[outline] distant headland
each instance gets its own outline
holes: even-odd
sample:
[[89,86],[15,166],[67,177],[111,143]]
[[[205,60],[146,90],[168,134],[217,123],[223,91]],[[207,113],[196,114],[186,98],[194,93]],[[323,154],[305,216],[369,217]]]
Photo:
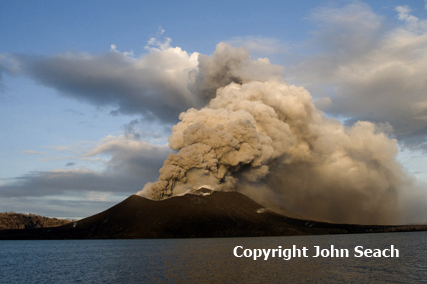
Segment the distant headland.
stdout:
[[64,225],[73,221],[65,219],[50,218],[33,214],[27,214],[11,212],[2,212],[0,215],[0,230],[15,229],[30,229],[51,227],[55,227]]

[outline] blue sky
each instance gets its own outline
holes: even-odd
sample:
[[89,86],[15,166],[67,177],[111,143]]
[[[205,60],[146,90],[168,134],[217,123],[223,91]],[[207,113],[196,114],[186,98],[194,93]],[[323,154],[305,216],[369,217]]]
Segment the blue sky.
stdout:
[[[220,41],[247,48],[253,58],[268,57],[271,63],[282,66],[285,80],[309,89],[319,109],[349,125],[359,120],[367,120],[383,126],[389,136],[398,140],[401,151],[397,157],[410,174],[420,182],[427,182],[425,167],[427,159],[427,102],[425,73],[427,65],[427,2],[421,1],[263,1],[151,1],[0,1],[0,132],[0,211],[29,212],[48,216],[81,218],[103,210],[141,189],[147,181],[156,181],[158,170],[169,153],[168,138],[180,112],[193,105],[170,92],[165,70],[175,70],[174,57],[189,68],[196,66],[197,53],[211,55]],[[181,48],[169,57],[159,55],[164,48]],[[178,80],[171,83],[176,88],[182,88]]]

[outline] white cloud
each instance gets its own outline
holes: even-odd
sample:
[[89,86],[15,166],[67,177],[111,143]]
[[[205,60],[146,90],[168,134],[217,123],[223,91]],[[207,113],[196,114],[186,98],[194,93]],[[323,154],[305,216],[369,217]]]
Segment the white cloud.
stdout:
[[26,150],[22,151],[23,153],[28,154],[40,155],[44,155],[46,153],[30,150]]
[[93,191],[89,191],[87,195],[87,200],[92,201],[101,201],[103,202],[110,201],[111,193],[99,192]]
[[272,38],[261,37],[249,36],[245,36],[243,37],[234,37],[227,41],[230,45],[236,46],[240,46],[244,47],[251,52],[252,55],[257,54],[271,55],[279,53],[288,53],[287,49],[284,47],[284,43],[280,42],[278,39]]
[[160,146],[151,144],[144,141],[135,140],[124,135],[118,136],[109,136],[104,139],[94,148],[83,156],[86,158],[91,158],[103,154],[110,154],[111,158],[107,164],[107,169],[110,171],[118,172],[117,171],[139,176],[145,176],[147,180],[151,177],[153,179],[157,178],[158,172],[164,161],[171,151],[167,145]]
[[[75,53],[59,54],[51,56],[42,56],[18,54],[2,54],[0,58],[0,73],[3,69],[7,72],[29,77],[41,84],[58,90],[60,94],[101,107],[109,107],[113,108],[112,114],[133,114],[142,115],[146,121],[151,121],[172,123],[176,122],[180,113],[192,107],[203,107],[215,94],[216,88],[235,81],[245,81],[269,77],[282,76],[282,67],[271,65],[267,59],[257,60],[252,60],[248,51],[242,48],[235,48],[223,43],[218,44],[216,50],[212,56],[202,55],[196,52],[190,54],[178,47],[172,47],[170,38],[159,39],[153,36],[148,42],[146,46],[147,53],[137,58],[130,52],[120,52],[115,44],[111,44],[111,49],[107,54],[99,55],[93,55],[86,53]],[[266,46],[258,42],[251,44],[260,50]],[[221,85],[217,84],[220,79]]]
[[406,24],[405,28],[413,32],[425,32],[427,29],[427,20],[421,20],[417,17],[414,16],[410,14],[411,11],[408,6],[398,6],[394,9],[398,12],[398,19],[402,21]]
[[133,52],[120,52],[115,44],[112,44],[110,52],[102,55],[93,55],[86,53],[69,53],[50,56],[42,56],[18,54],[0,54],[0,73],[7,72],[30,77],[43,85],[57,89],[60,94],[102,107],[108,106],[115,108],[112,114],[141,114],[148,119],[156,119],[169,122],[175,121],[181,111],[195,105],[200,105],[201,101],[187,88],[192,79],[188,73],[197,69],[198,61],[198,53],[189,54],[178,47],[170,47],[171,40],[167,38],[163,41],[152,37],[147,45],[148,53],[136,59]]
[[87,141],[70,146],[50,147],[60,151],[74,152],[74,156],[48,158],[43,160],[47,161],[59,159],[78,161],[89,161],[91,166],[94,162],[102,162],[104,165],[103,169],[94,170],[86,167],[80,167],[73,169],[57,169],[40,172],[32,172],[20,177],[5,182],[0,188],[0,197],[23,197],[68,195],[79,192],[99,192],[99,195],[119,193],[133,194],[140,190],[145,183],[157,179],[158,171],[171,151],[167,145],[154,145],[147,142],[136,140],[134,136],[122,135],[116,136],[108,135],[97,143],[93,143],[89,151]]

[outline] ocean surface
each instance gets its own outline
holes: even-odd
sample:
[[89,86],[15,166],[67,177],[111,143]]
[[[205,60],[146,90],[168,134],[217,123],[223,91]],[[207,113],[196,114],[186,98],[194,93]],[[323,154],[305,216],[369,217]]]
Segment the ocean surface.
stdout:
[[[58,240],[36,241],[0,241],[0,283],[293,283],[337,282],[356,283],[412,283],[427,282],[427,232],[414,232],[412,233],[398,233],[279,237],[204,239],[132,240]],[[307,247],[306,257],[298,256],[285,260],[277,255],[269,258],[235,257],[233,252],[237,245],[236,255],[249,255],[256,249],[292,249],[294,244],[298,248]],[[399,257],[354,257],[355,247],[360,245],[365,249],[390,249],[392,244],[399,252]],[[349,251],[349,257],[337,257],[312,257],[317,254],[315,246],[320,246],[326,256],[332,245],[340,252]],[[389,255],[391,251],[385,251],[385,255]]]

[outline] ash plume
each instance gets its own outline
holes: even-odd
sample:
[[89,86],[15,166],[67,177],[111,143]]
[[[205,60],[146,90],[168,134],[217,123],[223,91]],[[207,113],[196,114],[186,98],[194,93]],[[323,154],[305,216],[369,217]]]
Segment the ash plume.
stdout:
[[168,145],[177,152],[170,154],[161,169],[159,178],[156,182],[146,184],[138,194],[159,200],[189,192],[205,185],[220,191],[240,191],[258,202],[274,209],[286,208],[309,217],[335,222],[374,224],[391,224],[402,222],[402,205],[399,199],[408,199],[414,187],[414,182],[395,159],[398,150],[397,141],[390,138],[373,123],[360,121],[349,127],[342,125],[338,120],[327,117],[313,105],[311,94],[304,88],[288,84],[282,80],[281,68],[270,64],[267,59],[251,60],[248,51],[220,43],[212,56],[199,55],[198,69],[191,71],[195,83],[188,87],[207,104],[200,108],[191,108],[179,115],[180,122],[174,126]]

